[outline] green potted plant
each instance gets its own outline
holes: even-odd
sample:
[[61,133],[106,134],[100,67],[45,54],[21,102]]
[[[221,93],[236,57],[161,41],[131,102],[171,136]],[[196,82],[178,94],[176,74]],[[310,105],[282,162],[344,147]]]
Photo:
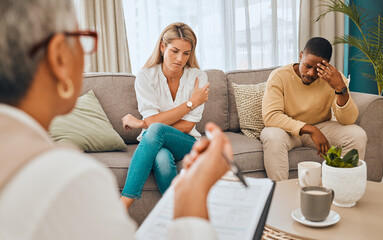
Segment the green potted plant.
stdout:
[[[363,73],[367,78],[371,78],[377,82],[378,92],[383,95],[383,51],[383,18],[379,15],[371,17],[364,8],[358,6],[351,2],[343,2],[340,0],[331,0],[320,5],[328,8],[318,16],[315,21],[319,21],[321,19],[327,14],[331,12],[339,12],[348,16],[358,29],[362,37],[358,37],[350,35],[339,36],[334,39],[333,44],[347,44],[360,50],[362,52],[355,57],[351,58],[353,60],[372,64],[374,71],[374,75]],[[374,22],[375,24],[366,25],[366,22]]]
[[335,193],[333,203],[338,206],[343,207],[351,207],[355,205],[358,200],[362,197],[365,191],[367,178],[367,170],[365,161],[359,159],[359,155],[357,150],[353,149],[341,157],[342,151],[342,147],[331,146],[326,155],[321,155],[325,159],[322,164],[322,185],[329,188],[333,189]]
[[342,149],[341,147],[331,146],[326,155],[322,155],[326,162],[326,164],[333,167],[348,168],[356,167],[358,165],[359,157],[358,151],[357,149],[353,149],[347,153],[344,157],[341,157]]

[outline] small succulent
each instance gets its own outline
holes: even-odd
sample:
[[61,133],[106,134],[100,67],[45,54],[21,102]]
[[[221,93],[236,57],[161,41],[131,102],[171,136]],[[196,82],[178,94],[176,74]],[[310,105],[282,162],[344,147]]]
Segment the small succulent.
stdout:
[[326,160],[326,164],[333,167],[348,168],[356,167],[358,163],[359,159],[358,149],[353,149],[348,152],[342,159],[341,155],[342,151],[342,147],[333,146],[332,145],[328,151],[326,156],[322,154],[322,157]]

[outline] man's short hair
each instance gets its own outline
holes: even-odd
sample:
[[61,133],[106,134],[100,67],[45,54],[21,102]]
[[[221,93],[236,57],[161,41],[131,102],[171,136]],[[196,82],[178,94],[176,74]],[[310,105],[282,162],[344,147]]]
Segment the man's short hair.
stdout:
[[307,41],[307,42],[303,50],[305,52],[325,59],[328,61],[330,61],[332,54],[332,46],[330,42],[327,39],[319,37],[314,37]]

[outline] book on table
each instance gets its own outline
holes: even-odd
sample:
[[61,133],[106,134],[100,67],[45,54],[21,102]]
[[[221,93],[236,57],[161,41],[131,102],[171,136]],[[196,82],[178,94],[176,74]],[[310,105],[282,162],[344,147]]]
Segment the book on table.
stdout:
[[[239,239],[261,239],[263,231],[275,186],[275,182],[269,179],[253,178],[246,178],[248,189],[241,182],[235,181],[219,180],[212,188],[208,196],[208,208],[210,221],[220,240]],[[166,192],[136,232],[137,239],[157,239],[155,240],[165,239],[167,227],[173,219],[174,199],[174,190],[172,185]]]

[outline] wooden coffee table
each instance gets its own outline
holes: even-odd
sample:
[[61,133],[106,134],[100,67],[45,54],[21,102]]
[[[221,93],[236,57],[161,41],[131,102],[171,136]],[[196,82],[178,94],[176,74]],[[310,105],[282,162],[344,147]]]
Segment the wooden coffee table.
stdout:
[[298,181],[299,180],[295,179],[277,182],[276,187],[266,223],[267,227],[294,237],[308,239],[324,239],[328,240],[335,239],[383,239],[383,184],[369,181],[367,181],[366,191],[363,197],[357,202],[356,206],[349,208],[343,208],[332,205],[331,209],[339,214],[341,218],[339,222],[329,227],[319,228],[308,227],[297,222],[291,217],[291,212],[300,207],[300,195]]

